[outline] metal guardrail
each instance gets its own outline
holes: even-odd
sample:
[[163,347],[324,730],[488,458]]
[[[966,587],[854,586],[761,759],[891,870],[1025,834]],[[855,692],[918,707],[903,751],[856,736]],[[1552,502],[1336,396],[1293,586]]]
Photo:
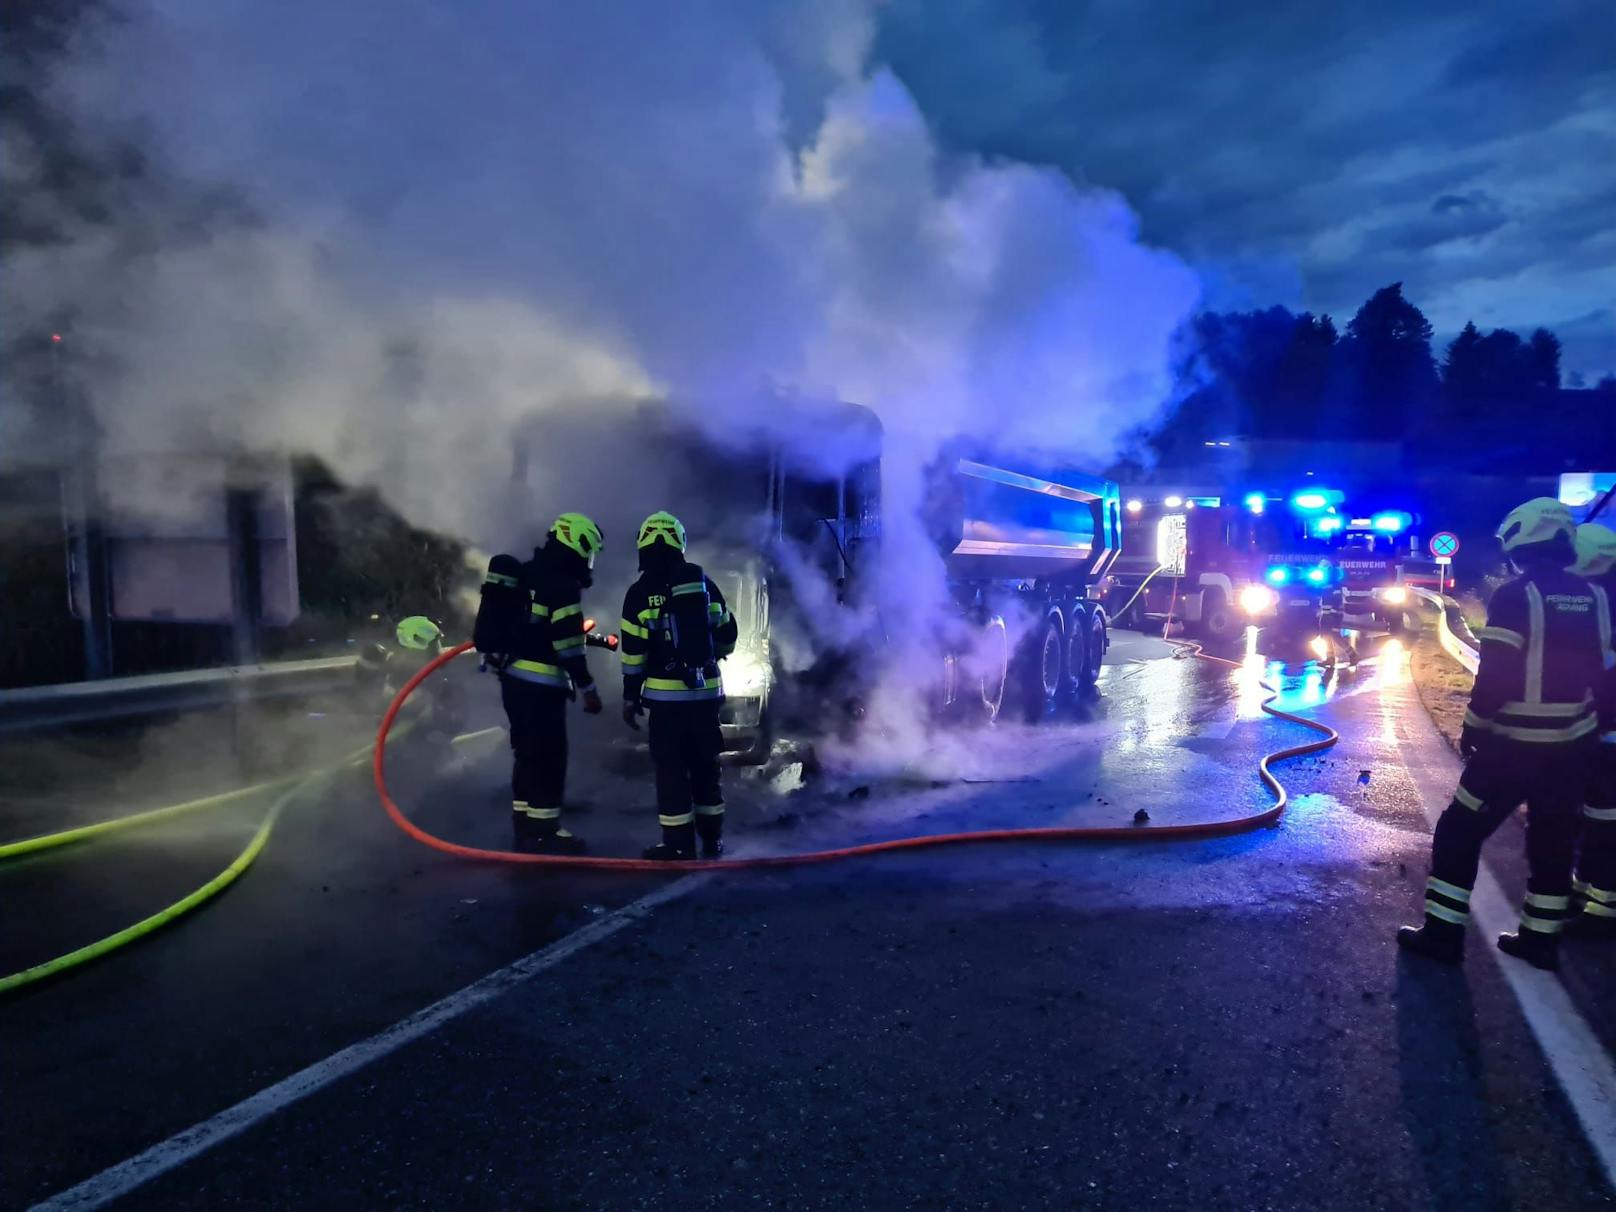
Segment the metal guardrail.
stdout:
[[1438,613],[1437,632],[1440,645],[1446,653],[1473,675],[1477,672],[1479,664],[1479,649],[1456,604],[1443,596],[1422,588],[1408,586],[1410,593],[1436,608]]
[[266,663],[52,685],[0,691],[0,732],[29,730],[214,706],[233,701],[304,695],[337,688],[352,682],[357,657],[339,657]]

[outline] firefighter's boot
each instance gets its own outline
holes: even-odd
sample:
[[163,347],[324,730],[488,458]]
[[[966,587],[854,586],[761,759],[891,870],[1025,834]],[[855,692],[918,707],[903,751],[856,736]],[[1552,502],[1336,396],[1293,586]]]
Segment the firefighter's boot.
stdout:
[[566,856],[574,856],[586,853],[587,846],[583,839],[577,837],[565,828],[556,826],[547,830],[541,828],[537,833],[532,844],[532,849],[535,853]]
[[688,820],[680,824],[674,825],[663,824],[662,828],[663,838],[661,842],[644,851],[644,858],[655,861],[690,861],[696,858],[694,825]]
[[1530,929],[1522,929],[1518,932],[1502,934],[1498,937],[1497,945],[1504,953],[1523,960],[1541,970],[1556,971],[1559,967],[1558,935]]
[[696,829],[700,847],[700,854],[703,859],[711,860],[720,858],[725,850],[722,836],[724,819],[722,815],[697,814]]
[[1405,926],[1400,928],[1397,937],[1398,945],[1403,949],[1449,965],[1457,965],[1462,962],[1464,949],[1464,927],[1428,916],[1421,927]]
[[522,804],[513,808],[512,817],[513,849],[518,852],[526,853],[531,852],[538,835],[537,823],[528,814],[526,805]]

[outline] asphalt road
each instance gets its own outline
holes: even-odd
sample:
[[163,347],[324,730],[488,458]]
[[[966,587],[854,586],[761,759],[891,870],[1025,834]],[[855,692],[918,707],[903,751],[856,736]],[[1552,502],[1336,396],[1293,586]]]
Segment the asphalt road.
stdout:
[[[1424,716],[1397,660],[1386,658],[1340,674],[1284,673],[1283,702],[1341,729],[1336,750],[1280,768],[1297,799],[1279,828],[1216,841],[1098,846],[995,844],[766,874],[721,874],[674,885],[660,877],[572,876],[460,862],[416,846],[384,821],[359,771],[289,811],[257,866],[215,904],[125,953],[0,1003],[0,1203],[23,1208],[127,1160],[312,1065],[337,1075],[170,1169],[152,1168],[117,1207],[270,1207],[1585,1208],[1611,1204],[1612,1191],[1489,940],[1473,932],[1469,964],[1457,974],[1398,958],[1391,935],[1418,913],[1430,827],[1458,766]],[[825,750],[826,772],[801,791],[793,762],[730,775],[733,831],[742,852],[790,851],[907,834],[1020,825],[1165,823],[1239,816],[1265,806],[1255,759],[1306,734],[1261,716],[1251,676],[1166,656],[1157,642],[1124,636],[1103,675],[1103,700],[1078,721],[929,737],[917,751],[902,734]],[[7,972],[112,929],[178,896],[228,862],[257,824],[261,802],[6,866],[0,964]],[[126,739],[122,768],[97,738],[31,757],[36,796],[0,795],[0,820],[83,819],[107,815],[108,770],[126,769],[115,798],[129,810],[211,788],[227,772],[134,758],[178,745],[162,735]],[[599,852],[632,853],[656,831],[641,759],[614,726],[581,720],[573,825]],[[484,845],[504,842],[503,756],[498,739],[462,745],[453,768],[399,790],[407,811],[443,835]],[[583,944],[531,964],[528,975],[351,1071],[326,1059],[513,962],[567,938]],[[1579,947],[1555,987],[1610,1048],[1614,953]],[[316,764],[352,737],[333,714],[277,724],[287,756]],[[1511,821],[1490,846],[1492,870],[1511,897],[1523,888],[1520,826]],[[613,916],[650,892],[666,899],[647,911]],[[206,743],[205,725],[188,722],[187,744]]]

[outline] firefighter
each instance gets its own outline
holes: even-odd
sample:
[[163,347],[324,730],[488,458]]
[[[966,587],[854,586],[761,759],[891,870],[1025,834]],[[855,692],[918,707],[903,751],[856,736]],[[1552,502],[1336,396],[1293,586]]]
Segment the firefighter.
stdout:
[[1558,935],[1569,915],[1574,848],[1598,721],[1595,703],[1610,654],[1610,612],[1605,592],[1571,573],[1575,524],[1568,510],[1554,499],[1535,498],[1509,513],[1498,533],[1504,551],[1520,575],[1498,588],[1489,605],[1487,625],[1479,630],[1480,662],[1459,745],[1466,762],[1453,799],[1436,824],[1422,927],[1402,927],[1397,938],[1403,948],[1449,963],[1461,962],[1470,899],[1485,839],[1524,801],[1528,809],[1527,844],[1529,879],[1518,932],[1499,936],[1498,948],[1543,970],[1558,967]]
[[681,522],[670,513],[658,512],[646,518],[637,535],[641,576],[628,590],[623,609],[620,652],[624,677],[624,721],[638,731],[638,716],[649,709],[650,744],[662,840],[644,853],[652,860],[686,860],[695,858],[698,837],[703,858],[717,858],[723,853],[722,834],[725,811],[720,776],[722,683],[717,662],[734,650],[738,628],[717,585],[700,568],[686,560],[686,532]]
[[[1564,932],[1572,937],[1616,939],[1616,672],[1607,673],[1601,705],[1601,731],[1583,814],[1583,837],[1573,885],[1574,913]],[[1616,532],[1597,523],[1579,525],[1576,536],[1576,561],[1571,572],[1588,580],[1609,596],[1616,591]]]
[[522,611],[505,643],[509,650],[497,663],[513,753],[512,793],[513,827],[517,849],[556,854],[581,854],[586,845],[561,825],[567,763],[566,716],[569,702],[581,694],[585,714],[600,714],[603,705],[587,667],[585,625],[581,602],[582,590],[592,584],[593,563],[604,543],[600,528],[585,515],[568,511],[555,519],[545,543],[521,569],[515,597]]
[[[444,670],[419,686],[406,706],[415,708],[411,716],[423,742],[445,747],[463,726],[464,710],[460,688]],[[398,645],[407,652],[418,654],[419,659],[412,665],[407,664],[401,669],[389,661],[387,670],[394,675],[385,683],[389,700],[420,669],[443,653],[442,630],[438,623],[425,616],[411,616],[400,621],[395,630]]]

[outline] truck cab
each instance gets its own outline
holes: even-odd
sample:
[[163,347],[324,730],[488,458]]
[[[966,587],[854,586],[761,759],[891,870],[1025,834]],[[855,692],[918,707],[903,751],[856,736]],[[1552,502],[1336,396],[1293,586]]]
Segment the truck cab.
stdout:
[[[1332,565],[1340,570],[1345,621],[1348,627],[1384,626],[1395,632],[1401,630],[1409,595],[1404,577],[1405,565],[1417,559],[1419,551],[1418,516],[1397,508],[1363,509],[1361,501],[1347,502],[1342,495],[1328,490],[1299,491],[1290,498],[1291,511],[1310,542],[1326,554]],[[1328,503],[1320,506],[1313,503],[1321,499]]]
[[1111,570],[1112,581],[1106,603],[1124,626],[1144,627],[1178,624],[1216,642],[1231,639],[1242,631],[1247,621],[1245,608],[1254,592],[1261,593],[1264,563],[1264,498],[1259,494],[1246,500],[1203,488],[1175,489],[1150,488],[1123,489],[1125,519],[1121,552]]

